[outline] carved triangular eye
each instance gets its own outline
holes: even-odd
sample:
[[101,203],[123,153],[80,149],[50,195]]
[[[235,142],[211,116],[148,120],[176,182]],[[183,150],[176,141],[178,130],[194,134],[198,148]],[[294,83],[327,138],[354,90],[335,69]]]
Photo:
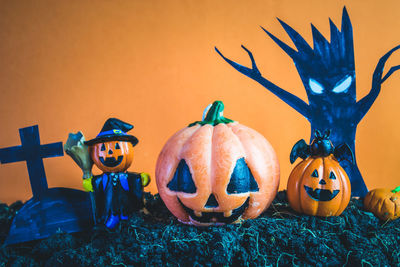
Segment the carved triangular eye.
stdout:
[[105,149],[105,144],[103,143],[100,150],[103,151],[105,151],[106,147]]
[[230,182],[229,183],[227,187],[227,193],[230,194],[237,194],[242,193],[255,192],[259,191],[259,188],[251,172],[246,163],[244,158],[240,158],[236,163],[235,167],[231,176]]
[[315,177],[318,178],[319,177],[318,173],[319,172],[315,169],[311,175],[311,177]]
[[336,179],[336,177],[334,173],[332,172],[330,172],[330,174],[329,178],[332,179]]
[[116,143],[115,145],[115,149],[120,149],[120,147],[119,143]]
[[182,159],[179,163],[177,167],[174,175],[172,179],[168,184],[167,187],[171,190],[176,192],[195,193],[196,191],[196,187],[193,180],[191,175],[190,170],[184,159]]

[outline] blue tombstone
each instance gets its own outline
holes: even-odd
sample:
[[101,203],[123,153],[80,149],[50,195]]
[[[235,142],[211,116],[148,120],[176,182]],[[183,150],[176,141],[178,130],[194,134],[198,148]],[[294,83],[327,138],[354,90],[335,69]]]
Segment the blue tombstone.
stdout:
[[[291,57],[303,82],[308,98],[308,104],[298,97],[279,87],[262,76],[250,51],[242,45],[243,49],[248,53],[252,63],[252,68],[243,66],[225,57],[219,50],[215,48],[221,57],[238,71],[258,82],[306,118],[311,124],[311,132],[310,143],[314,138],[315,130],[331,130],[331,140],[335,146],[347,143],[355,156],[355,139],[357,125],[367,113],[379,94],[384,81],[397,70],[400,66],[394,66],[383,76],[383,70],[386,62],[392,53],[397,50],[400,46],[396,46],[384,55],[379,61],[373,74],[372,87],[369,93],[362,100],[356,101],[356,84],[352,25],[345,6],[343,10],[341,32],[330,19],[330,28],[331,34],[330,43],[312,24],[313,48],[308,44],[300,34],[283,21],[278,20],[295,45],[296,50],[286,44],[266,30],[263,29],[275,43]],[[343,160],[341,164],[350,178],[353,196],[364,196],[368,191],[355,160],[353,164]]]
[[38,125],[20,129],[20,133],[21,145],[7,148],[0,149],[0,162],[3,164],[22,161],[26,161],[32,190],[33,196],[18,212],[12,223],[9,234],[4,244],[12,244],[24,242],[47,237],[58,232],[76,232],[89,229],[93,225],[93,221],[89,194],[83,191],[65,188],[48,188],[43,162],[43,158],[63,156],[62,142],[43,145],[40,144]]

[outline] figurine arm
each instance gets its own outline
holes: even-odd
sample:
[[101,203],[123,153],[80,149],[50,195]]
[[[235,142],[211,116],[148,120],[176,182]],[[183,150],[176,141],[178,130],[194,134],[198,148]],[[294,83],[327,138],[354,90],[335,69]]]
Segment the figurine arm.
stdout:
[[251,52],[247,48],[242,45],[242,47],[248,54],[251,60],[252,64],[252,68],[245,67],[227,58],[215,47],[216,52],[228,63],[238,71],[256,81],[262,85],[302,115],[307,118],[309,117],[309,106],[302,100],[296,96],[282,89],[263,77],[262,76],[256,64],[253,56]]
[[372,87],[369,93],[363,98],[357,102],[357,109],[358,115],[355,122],[358,124],[368,111],[378,96],[380,92],[382,83],[388,78],[396,71],[400,69],[400,66],[395,66],[390,69],[386,75],[382,78],[385,65],[386,62],[393,52],[399,49],[400,45],[395,47],[388,52],[383,56],[380,59],[374,71],[373,76],[372,83]]
[[148,173],[142,172],[144,173],[140,173],[141,181],[142,186],[145,187],[150,183],[151,179],[150,180],[150,175]]
[[149,174],[145,172],[140,173],[134,172],[127,172],[128,174],[128,178],[129,176],[131,180],[132,179],[138,180],[137,184],[139,185],[140,183],[141,187],[146,187],[150,182],[151,181],[150,174]]
[[93,192],[93,188],[92,181],[93,175],[92,177],[86,178],[83,179],[83,188],[84,188],[86,192]]
[[134,172],[127,172],[128,176],[128,178],[129,190],[132,195],[131,196],[135,198],[131,204],[133,206],[133,210],[138,210],[142,209],[144,205],[143,198],[144,192],[143,194],[143,189],[141,177],[141,174]]
[[84,188],[86,192],[94,192],[94,188],[96,188],[98,189],[100,185],[101,179],[100,180],[98,179],[103,177],[103,175],[92,175],[91,173],[91,176],[87,178],[83,178],[83,188]]

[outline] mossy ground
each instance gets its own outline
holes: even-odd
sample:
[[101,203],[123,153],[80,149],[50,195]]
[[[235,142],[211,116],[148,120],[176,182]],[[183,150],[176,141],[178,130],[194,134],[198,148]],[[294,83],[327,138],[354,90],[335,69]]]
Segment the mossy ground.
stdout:
[[[168,212],[159,197],[148,195],[148,209],[152,212],[151,216],[140,213],[133,215],[112,232],[99,225],[88,232],[71,234],[60,233],[46,239],[7,247],[3,245],[0,248],[0,266],[32,266],[36,265],[47,266],[128,266],[222,266],[226,265],[237,266],[297,266],[400,266],[400,220],[389,222],[380,221],[370,213],[363,210],[361,200],[353,199],[340,217],[321,218],[297,214],[291,210],[287,203],[285,191],[279,193],[270,208],[257,219],[245,221],[241,224],[202,228],[181,224]],[[0,204],[0,244],[3,243],[13,216],[22,203],[17,203],[10,206]]]

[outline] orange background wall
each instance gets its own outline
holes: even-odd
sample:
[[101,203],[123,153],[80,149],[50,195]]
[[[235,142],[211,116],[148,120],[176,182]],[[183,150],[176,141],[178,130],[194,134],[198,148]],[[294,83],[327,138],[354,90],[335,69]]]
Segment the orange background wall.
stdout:
[[[308,140],[310,133],[309,123],[300,115],[264,88],[236,71],[222,60],[213,49],[215,45],[228,57],[244,64],[249,64],[249,59],[239,45],[244,44],[253,52],[260,70],[271,81],[306,100],[305,91],[291,59],[260,29],[261,25],[286,42],[291,42],[275,17],[281,18],[311,42],[311,21],[324,35],[329,36],[328,16],[340,26],[343,5],[347,7],[353,25],[355,49],[358,99],[368,93],[374,68],[379,58],[387,51],[400,43],[399,1],[308,1],[246,1],[210,0],[194,1],[133,0],[115,1],[0,1],[0,147],[20,145],[18,128],[38,124],[42,143],[65,142],[69,132],[82,130],[88,140],[97,135],[107,117],[116,117],[136,125],[131,132],[141,140],[135,150],[136,155],[130,171],[148,171],[154,178],[149,190],[156,192],[154,173],[156,159],[163,145],[172,134],[189,123],[200,119],[206,105],[217,99],[225,102],[225,115],[259,131],[267,138],[276,150],[281,166],[281,189],[285,188],[288,176],[292,168],[288,159],[293,143],[302,138]],[[360,169],[369,188],[380,187],[394,187],[400,184],[398,176],[400,140],[399,130],[400,76],[399,72],[385,82],[380,95],[370,111],[358,126],[356,151]],[[26,163],[0,165],[0,201],[9,203],[18,199],[26,200],[31,196]],[[49,186],[81,188],[81,171],[68,156],[44,160]],[[400,64],[400,56],[394,54],[387,65]]]

